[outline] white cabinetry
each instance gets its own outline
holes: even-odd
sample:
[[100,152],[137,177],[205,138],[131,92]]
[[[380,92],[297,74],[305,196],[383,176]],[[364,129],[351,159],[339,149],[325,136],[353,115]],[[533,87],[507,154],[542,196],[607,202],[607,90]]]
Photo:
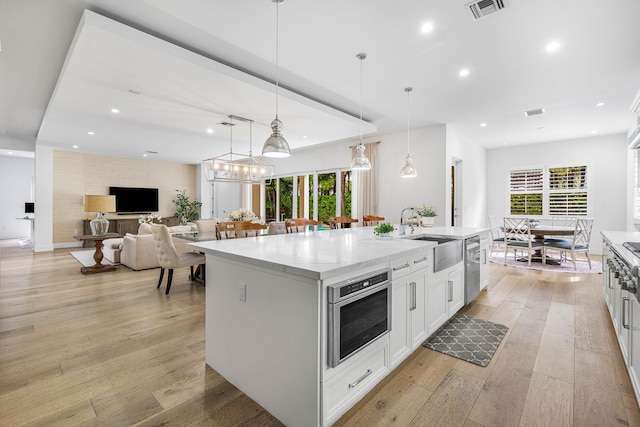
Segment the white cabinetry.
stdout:
[[480,254],[480,290],[484,289],[488,286],[489,278],[489,260],[491,248],[491,241],[489,233],[484,233],[479,236],[481,237],[480,244],[481,251]]
[[635,297],[632,297],[630,303],[630,332],[631,338],[630,349],[630,353],[627,361],[629,374],[636,396],[640,396],[640,304]]
[[396,366],[426,339],[427,335],[426,310],[426,297],[427,269],[432,263],[426,251],[419,251],[409,257],[404,257],[391,261],[392,275],[392,318],[390,338],[390,351],[392,368]]
[[463,271],[464,263],[462,262],[439,272],[431,274],[427,285],[427,334],[432,334],[464,305],[464,280]]

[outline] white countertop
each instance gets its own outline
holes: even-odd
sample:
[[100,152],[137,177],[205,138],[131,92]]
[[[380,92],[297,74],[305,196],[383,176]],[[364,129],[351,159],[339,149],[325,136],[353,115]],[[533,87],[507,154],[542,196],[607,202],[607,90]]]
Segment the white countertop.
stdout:
[[610,243],[615,244],[621,244],[625,242],[640,242],[640,232],[636,231],[601,231],[601,233]]
[[255,237],[227,240],[190,243],[187,246],[197,249],[205,253],[270,269],[298,275],[318,280],[326,279],[347,272],[376,265],[388,260],[412,253],[417,249],[436,246],[435,242],[413,240],[409,237],[429,236],[462,239],[487,231],[489,229],[452,227],[415,227],[412,235],[408,229],[406,236],[399,236],[396,230],[390,238],[379,238],[373,235],[373,227],[357,227],[352,229],[334,230]]

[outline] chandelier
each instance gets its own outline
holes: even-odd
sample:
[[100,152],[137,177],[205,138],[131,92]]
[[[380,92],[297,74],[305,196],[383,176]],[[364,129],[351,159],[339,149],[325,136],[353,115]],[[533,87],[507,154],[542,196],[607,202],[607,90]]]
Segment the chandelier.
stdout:
[[[229,115],[230,121],[220,123],[230,129],[230,151],[222,155],[207,159],[202,162],[207,181],[218,182],[229,182],[251,184],[258,184],[263,182],[267,185],[270,184],[275,169],[274,165],[252,155],[252,128],[253,120],[247,119],[239,116]],[[233,151],[233,134],[234,120],[242,122],[249,123],[250,143],[249,155],[237,153]]]

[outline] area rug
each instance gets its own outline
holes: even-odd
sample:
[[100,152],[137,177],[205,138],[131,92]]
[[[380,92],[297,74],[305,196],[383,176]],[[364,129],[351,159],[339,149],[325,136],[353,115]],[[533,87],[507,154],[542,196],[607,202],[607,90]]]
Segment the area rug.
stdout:
[[[538,270],[557,272],[577,273],[598,274],[602,274],[602,267],[601,262],[591,259],[591,269],[589,269],[589,264],[583,254],[581,257],[580,255],[576,263],[577,270],[574,270],[573,263],[569,260],[563,262],[559,265],[543,264],[539,262],[532,262],[530,268],[527,261],[515,261],[511,252],[507,258],[507,266],[521,268],[526,268]],[[491,262],[504,265],[504,252],[500,252],[495,255],[491,256]]]
[[[91,250],[79,251],[70,252],[70,254],[80,262],[83,266],[88,267],[95,265],[95,261],[93,257],[95,251],[92,248]],[[113,265],[115,264],[105,258],[104,257],[101,263],[104,265]]]
[[468,362],[484,367],[488,365],[504,336],[508,330],[507,326],[467,316],[459,313],[453,317],[422,345],[428,348],[443,353]]

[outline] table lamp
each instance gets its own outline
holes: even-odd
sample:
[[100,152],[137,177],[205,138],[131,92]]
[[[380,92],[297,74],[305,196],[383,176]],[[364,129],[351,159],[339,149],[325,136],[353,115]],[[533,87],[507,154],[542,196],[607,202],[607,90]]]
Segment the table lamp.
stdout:
[[101,236],[107,234],[109,225],[109,221],[104,216],[105,212],[116,212],[115,196],[111,195],[85,195],[84,208],[84,212],[95,212],[96,214],[95,218],[90,223],[90,227],[93,235]]

